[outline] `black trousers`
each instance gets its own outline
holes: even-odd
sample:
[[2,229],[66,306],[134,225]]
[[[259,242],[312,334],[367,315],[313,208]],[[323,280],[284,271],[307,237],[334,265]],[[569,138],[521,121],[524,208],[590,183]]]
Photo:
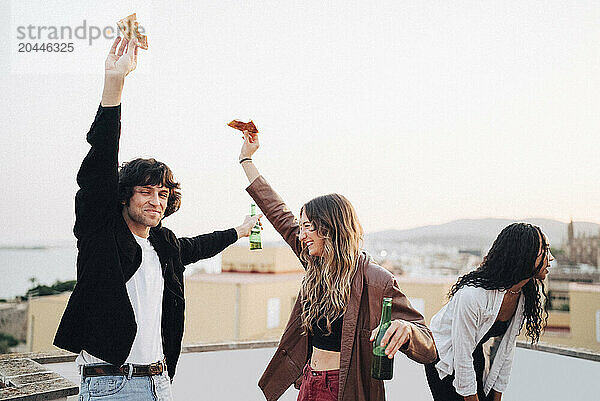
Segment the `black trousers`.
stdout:
[[[454,379],[454,375],[449,375],[441,379],[435,366],[439,359],[433,363],[425,365],[425,372],[432,396],[435,401],[464,401],[464,397],[457,393],[452,383]],[[485,367],[485,362],[482,344],[478,344],[473,353],[473,364],[476,375],[477,387],[477,393],[479,401],[492,401],[492,391],[489,396],[485,396],[483,389],[483,374]]]

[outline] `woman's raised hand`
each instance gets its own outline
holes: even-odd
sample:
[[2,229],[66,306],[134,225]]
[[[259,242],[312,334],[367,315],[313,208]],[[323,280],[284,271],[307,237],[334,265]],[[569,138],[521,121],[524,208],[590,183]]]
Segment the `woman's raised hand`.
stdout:
[[257,133],[252,133],[248,131],[243,131],[243,135],[244,141],[240,152],[239,159],[240,160],[247,158],[252,158],[252,156],[258,149],[260,145]]
[[260,174],[257,169],[252,160],[253,155],[259,147],[258,133],[251,133],[248,131],[243,131],[244,141],[240,152],[239,159],[242,167],[247,177],[249,182],[251,183],[258,178]]

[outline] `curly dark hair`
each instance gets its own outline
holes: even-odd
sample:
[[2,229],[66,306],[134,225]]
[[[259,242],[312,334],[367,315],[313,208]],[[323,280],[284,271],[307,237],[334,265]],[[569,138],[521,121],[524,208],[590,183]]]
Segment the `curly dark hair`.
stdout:
[[165,212],[164,218],[174,213],[180,208],[181,202],[180,183],[176,182],[174,178],[171,170],[167,165],[152,158],[148,159],[138,158],[122,164],[119,171],[119,201],[125,205],[129,205],[130,200],[133,195],[134,186],[161,185],[169,189],[169,195]]
[[542,242],[541,247],[543,255],[549,248],[544,235],[539,227],[526,223],[513,223],[502,230],[478,268],[460,277],[452,287],[448,294],[449,299],[461,288],[465,286],[479,287],[490,290],[506,290],[525,279],[530,279],[522,288],[522,292],[525,298],[524,312],[527,335],[532,343],[537,342],[547,323],[548,315],[545,305],[547,296],[543,282],[534,277],[543,267],[547,257],[542,257],[542,261],[536,266],[535,262],[539,255],[540,237]]

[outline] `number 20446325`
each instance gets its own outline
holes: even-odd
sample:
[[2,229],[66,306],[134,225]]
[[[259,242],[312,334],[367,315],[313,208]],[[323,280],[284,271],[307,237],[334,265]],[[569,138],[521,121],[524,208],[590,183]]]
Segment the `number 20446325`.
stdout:
[[22,42],[18,44],[18,52],[20,53],[27,52],[25,53],[36,52],[44,52],[53,53],[51,52],[60,53],[69,53],[74,51],[74,47],[72,42],[68,43],[36,43]]

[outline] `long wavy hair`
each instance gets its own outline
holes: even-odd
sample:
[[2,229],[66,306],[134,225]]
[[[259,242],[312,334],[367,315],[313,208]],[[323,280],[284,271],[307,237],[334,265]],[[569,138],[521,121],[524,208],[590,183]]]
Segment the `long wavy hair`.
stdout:
[[302,308],[301,321],[304,334],[313,333],[313,325],[319,324],[320,319],[325,319],[325,327],[319,326],[325,333],[331,334],[331,323],[344,314],[349,300],[352,280],[356,269],[356,265],[362,246],[363,230],[352,205],[344,196],[337,194],[330,194],[314,198],[303,206],[301,211],[312,224],[318,235],[324,239],[324,245],[322,255],[318,257],[310,255],[307,248],[303,245],[300,257],[307,267],[300,292]]
[[[547,323],[548,315],[545,306],[546,296],[544,282],[533,277],[543,268],[547,262],[549,245],[547,243],[544,235],[539,227],[526,223],[513,223],[502,230],[478,268],[460,277],[452,287],[448,295],[449,299],[461,288],[465,286],[481,287],[490,290],[506,290],[525,279],[530,279],[522,288],[522,292],[525,298],[524,313],[527,336],[531,339],[532,344],[538,340]],[[536,266],[536,260],[540,254],[540,248],[542,253],[542,261]]]

